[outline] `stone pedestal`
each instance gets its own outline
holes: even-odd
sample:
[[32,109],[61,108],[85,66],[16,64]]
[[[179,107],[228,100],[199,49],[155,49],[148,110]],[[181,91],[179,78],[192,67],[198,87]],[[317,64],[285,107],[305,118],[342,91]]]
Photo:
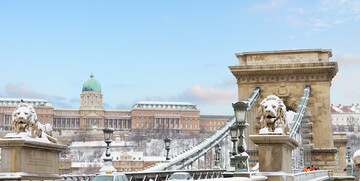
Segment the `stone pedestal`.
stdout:
[[337,132],[338,133],[333,133],[334,146],[338,149],[338,162],[339,166],[338,171],[343,171],[346,166],[346,146],[349,140],[350,139],[346,138],[346,134],[345,132],[341,133]]
[[37,141],[34,139],[0,139],[1,155],[2,160],[1,165],[1,170],[0,177],[8,176],[23,180],[54,180],[60,178],[59,173],[59,153],[67,148],[66,146],[58,144]]
[[293,180],[292,173],[292,164],[291,166],[292,158],[292,150],[296,148],[298,144],[295,140],[286,135],[250,135],[250,139],[254,144],[258,145],[259,156],[258,158],[260,175],[267,176],[269,181],[276,180],[276,181],[287,180]]
[[[311,164],[318,167],[322,170],[336,170],[336,164],[337,166],[336,159],[336,154],[338,150],[335,148],[315,148],[311,150],[311,158],[312,160]],[[339,169],[343,169],[345,168],[341,168]]]

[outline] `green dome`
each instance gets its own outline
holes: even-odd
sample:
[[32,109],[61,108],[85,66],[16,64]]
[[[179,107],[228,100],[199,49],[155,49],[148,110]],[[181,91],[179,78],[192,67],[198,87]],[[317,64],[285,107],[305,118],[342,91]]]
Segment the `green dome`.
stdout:
[[89,79],[84,82],[83,86],[82,91],[94,91],[101,92],[101,86],[98,80],[94,79],[94,75],[91,74]]

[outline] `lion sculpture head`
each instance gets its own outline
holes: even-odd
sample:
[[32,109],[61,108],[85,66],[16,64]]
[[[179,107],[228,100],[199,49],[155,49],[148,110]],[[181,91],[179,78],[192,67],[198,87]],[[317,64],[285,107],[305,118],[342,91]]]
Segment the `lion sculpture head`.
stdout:
[[31,132],[31,128],[34,126],[37,121],[37,115],[34,108],[30,105],[28,105],[24,103],[20,103],[17,107],[17,109],[13,112],[12,117],[12,123],[13,131],[18,134],[21,132]]
[[12,127],[15,134],[22,134],[22,136],[25,132],[25,135],[31,138],[38,138],[49,141],[55,143],[58,141],[53,137],[52,136],[52,129],[51,125],[47,123],[47,124],[43,125],[37,121],[37,115],[34,108],[30,105],[25,103],[22,101],[17,107],[15,111],[13,112],[11,122]]
[[286,107],[282,100],[278,97],[274,95],[270,95],[265,98],[260,104],[259,110],[260,122],[259,120],[260,128],[260,133],[276,132],[279,133],[286,133],[290,130],[286,121]]

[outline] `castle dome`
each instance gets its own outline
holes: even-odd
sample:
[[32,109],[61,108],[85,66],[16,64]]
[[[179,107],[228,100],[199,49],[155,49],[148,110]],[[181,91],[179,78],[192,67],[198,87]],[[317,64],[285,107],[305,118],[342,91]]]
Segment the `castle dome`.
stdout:
[[95,79],[93,74],[91,74],[89,79],[84,82],[83,86],[82,91],[94,91],[101,92],[101,86],[98,80]]

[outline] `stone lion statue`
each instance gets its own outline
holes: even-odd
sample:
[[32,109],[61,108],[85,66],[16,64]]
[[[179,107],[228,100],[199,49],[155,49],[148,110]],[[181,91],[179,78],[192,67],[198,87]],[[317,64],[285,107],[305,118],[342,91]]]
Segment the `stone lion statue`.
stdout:
[[263,133],[273,132],[285,134],[289,131],[289,127],[287,122],[286,119],[286,107],[282,100],[278,97],[274,95],[270,95],[265,98],[260,104],[259,110],[260,122],[259,120],[260,128],[260,134]]
[[17,107],[15,111],[13,112],[12,117],[11,126],[12,124],[13,131],[16,134],[27,133],[26,135],[32,138],[36,138],[45,139],[51,142],[56,143],[57,141],[52,135],[52,129],[51,125],[47,123],[47,124],[43,125],[37,121],[37,115],[34,108],[30,105],[27,104],[23,102],[21,102]]

